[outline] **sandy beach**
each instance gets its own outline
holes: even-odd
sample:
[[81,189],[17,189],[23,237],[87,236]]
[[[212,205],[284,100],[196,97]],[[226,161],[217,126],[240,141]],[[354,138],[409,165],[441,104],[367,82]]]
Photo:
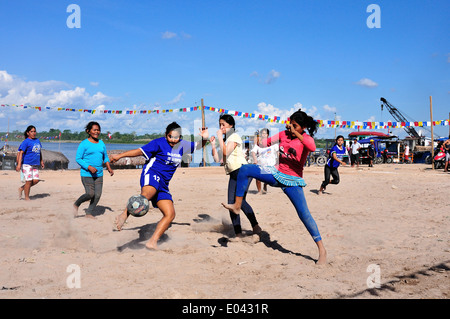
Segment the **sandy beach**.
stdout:
[[[128,198],[139,192],[140,170],[116,170],[112,177],[105,172],[103,194],[93,220],[83,217],[87,203],[81,205],[78,218],[73,217],[72,204],[84,192],[78,170],[54,171],[41,171],[42,182],[31,189],[31,201],[18,200],[19,173],[12,171],[0,171],[0,266],[0,298],[58,298],[83,299],[87,298],[250,299],[374,299],[450,298],[450,175],[425,164],[380,164],[370,169],[365,164],[358,168],[340,167],[341,184],[328,186],[325,194],[317,195],[323,176],[323,167],[305,167],[304,176],[307,183],[305,194],[310,210],[317,223],[328,253],[328,263],[323,266],[316,265],[317,249],[285,194],[278,188],[269,188],[266,195],[256,194],[256,184],[252,183],[247,199],[254,209],[263,232],[260,237],[250,234],[251,228],[245,216],[241,216],[242,225],[247,237],[235,241],[228,213],[220,204],[225,201],[228,178],[222,167],[178,168],[170,185],[177,216],[159,244],[159,251],[149,251],[144,247],[161,216],[160,210],[152,209],[142,218],[130,217],[121,232],[113,231],[114,218],[122,211]],[[80,276],[71,281],[75,268]]]

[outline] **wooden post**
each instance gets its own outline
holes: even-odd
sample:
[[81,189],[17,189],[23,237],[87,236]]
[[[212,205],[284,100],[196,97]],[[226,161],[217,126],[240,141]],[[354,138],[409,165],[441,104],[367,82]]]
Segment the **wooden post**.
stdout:
[[[205,122],[204,103],[204,101],[202,97],[201,101],[201,105],[202,123],[202,129],[204,129],[206,127]],[[203,167],[206,167],[206,146],[207,145],[203,146],[202,154]]]
[[434,160],[434,136],[433,127],[434,129],[433,120],[432,103],[432,96],[429,97],[430,101],[430,110],[431,128],[431,145],[432,167],[433,171],[435,169]]

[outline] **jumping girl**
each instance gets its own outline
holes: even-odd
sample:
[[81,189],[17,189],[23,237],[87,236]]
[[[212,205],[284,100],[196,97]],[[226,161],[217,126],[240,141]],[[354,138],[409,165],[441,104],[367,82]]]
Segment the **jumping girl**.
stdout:
[[[255,178],[273,187],[280,187],[292,202],[296,210],[299,217],[312,237],[318,248],[319,252],[319,257],[316,264],[322,264],[326,263],[326,251],[316,223],[310,213],[307,205],[302,187],[306,186],[303,177],[303,169],[308,153],[315,150],[315,143],[312,137],[317,130],[318,123],[304,112],[299,110],[290,116],[290,124],[286,124],[286,130],[279,133],[268,139],[268,143],[273,144],[279,142],[279,164],[275,166],[265,167],[253,164],[242,165],[237,180],[236,195],[235,204],[221,204],[226,208],[232,211],[236,214],[239,214],[248,183],[249,178]],[[305,132],[309,131],[309,135]]]
[[[112,155],[111,162],[113,163],[124,157],[129,157],[144,156],[147,161],[142,170],[140,181],[141,190],[141,194],[151,201],[153,206],[159,208],[163,215],[150,239],[146,244],[146,248],[153,250],[157,249],[157,243],[160,238],[168,228],[175,217],[175,211],[172,196],[169,191],[169,183],[178,167],[181,163],[183,155],[193,153],[195,149],[199,149],[205,145],[208,138],[208,132],[206,128],[201,129],[202,143],[190,142],[181,139],[181,127],[175,122],[173,122],[166,127],[165,136],[152,141],[138,149],[130,150],[120,154]],[[116,217],[116,228],[120,231],[130,214],[129,214],[126,208],[120,215]]]
[[78,208],[83,202],[90,201],[85,217],[95,219],[92,213],[99,201],[102,194],[103,180],[103,164],[104,162],[111,177],[114,173],[110,166],[110,162],[107,154],[106,147],[103,141],[99,139],[101,133],[101,129],[99,123],[92,121],[87,124],[84,131],[88,134],[88,138],[82,141],[77,149],[76,158],[77,163],[81,166],[80,170],[81,180],[85,190],[85,194],[81,195],[74,203],[74,217],[78,217]]
[[[215,162],[219,162],[221,156],[223,160],[226,174],[229,175],[228,190],[228,204],[234,203],[236,192],[236,187],[237,177],[241,166],[247,164],[242,148],[243,141],[235,131],[235,121],[232,115],[222,114],[219,119],[219,124],[220,128],[217,132],[217,138],[220,150],[220,155],[215,146],[215,138],[213,135],[210,140],[212,147],[212,155]],[[257,222],[256,217],[251,206],[246,202],[244,197],[242,204],[242,209],[250,222],[253,229],[253,233],[257,234],[261,232],[261,229]],[[242,237],[242,231],[241,227],[240,216],[230,211],[230,216],[236,237]]]
[[[327,185],[331,183],[336,185],[339,184],[340,180],[338,168],[341,164],[346,165],[347,164],[343,161],[343,157],[345,154],[345,149],[343,145],[344,143],[344,137],[340,135],[335,139],[335,144],[330,151],[329,157],[326,164],[324,168],[324,180],[321,185],[320,189],[318,193],[319,195],[323,193]],[[330,174],[333,178],[330,183]]]
[[36,185],[40,181],[39,174],[39,166],[44,170],[44,164],[41,151],[42,146],[40,142],[36,137],[37,134],[36,129],[33,125],[29,125],[24,133],[25,140],[20,145],[18,149],[16,171],[18,172],[22,171],[24,176],[25,184],[19,187],[19,200],[22,196],[23,191],[25,195],[25,200],[30,200],[29,196],[31,187]]

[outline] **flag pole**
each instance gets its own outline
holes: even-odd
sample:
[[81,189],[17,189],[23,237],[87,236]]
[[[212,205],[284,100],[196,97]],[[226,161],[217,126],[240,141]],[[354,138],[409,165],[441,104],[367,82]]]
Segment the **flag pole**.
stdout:
[[[202,97],[201,101],[201,105],[202,123],[202,129],[204,129],[206,127],[205,122],[204,103],[204,101]],[[206,145],[203,146],[202,155],[203,153],[202,157],[203,165],[205,168],[206,164]]]
[[431,151],[432,163],[432,167],[433,171],[435,169],[434,160],[434,136],[433,127],[434,129],[433,120],[432,103],[432,96],[429,97],[430,103],[430,111],[431,129]]

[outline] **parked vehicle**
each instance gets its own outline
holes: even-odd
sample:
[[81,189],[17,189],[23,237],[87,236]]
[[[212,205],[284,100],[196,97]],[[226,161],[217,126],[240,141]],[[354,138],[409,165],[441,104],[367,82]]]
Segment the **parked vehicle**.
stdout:
[[398,160],[398,144],[399,144],[397,136],[390,135],[380,132],[363,131],[361,132],[353,132],[349,134],[349,138],[361,138],[357,141],[361,144],[360,152],[360,164],[369,164],[370,160],[368,154],[368,149],[370,144],[370,140],[374,140],[375,154],[375,158],[372,164],[391,163]]
[[[440,169],[445,167],[446,154],[444,149],[443,146],[443,142],[448,138],[442,138],[434,140],[439,142],[438,143],[437,147],[434,150],[434,155],[435,153],[434,160],[434,168],[436,169]],[[431,155],[430,154],[430,158],[431,160]],[[431,165],[431,161],[430,160],[430,163]]]

